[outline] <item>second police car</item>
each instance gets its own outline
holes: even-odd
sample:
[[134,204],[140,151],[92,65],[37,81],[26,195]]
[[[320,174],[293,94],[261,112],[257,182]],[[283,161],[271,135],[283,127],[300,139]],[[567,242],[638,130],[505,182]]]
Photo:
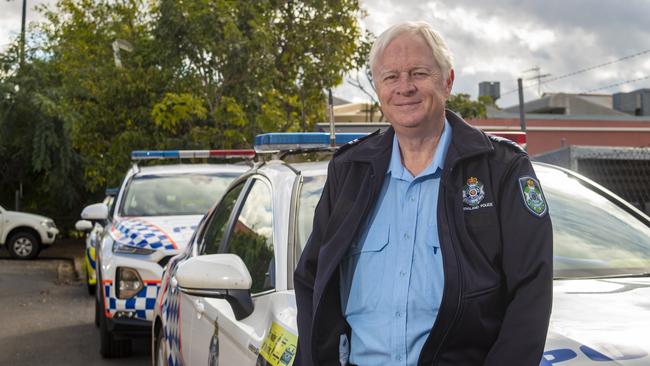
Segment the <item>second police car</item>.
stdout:
[[[225,191],[229,183],[250,167],[246,165],[228,164],[176,164],[141,166],[135,165],[128,171],[116,195],[112,211],[103,202],[84,208],[84,218],[99,222],[107,220],[108,224],[103,231],[100,242],[96,249],[96,275],[97,279],[96,314],[100,331],[100,351],[103,357],[121,357],[129,354],[131,350],[131,338],[150,334],[155,299],[159,288],[163,268],[170,258],[184,250],[200,219]],[[223,158],[231,157],[246,158],[253,156],[253,151],[212,150],[208,151],[164,151],[134,152],[131,157],[135,161],[146,159],[173,159],[218,157]]]
[[[86,219],[87,215],[87,211],[83,210],[81,214],[82,219],[76,222],[75,227],[78,231],[86,232],[86,239],[84,255],[84,264],[83,266],[86,278],[86,283],[89,295],[95,295],[96,291],[96,250],[97,244],[105,227],[109,224],[109,220],[104,220],[92,222]],[[106,189],[106,198],[100,203],[108,207],[108,217],[112,217],[112,213],[114,198],[118,191],[116,188]]]
[[[259,163],[232,184],[221,200],[203,220],[190,244],[182,254],[172,259],[167,267],[156,304],[153,328],[153,360],[155,365],[292,365],[297,344],[296,308],[292,277],[297,261],[310,233],[314,210],[324,186],[328,162],[290,163],[283,159]],[[562,365],[650,365],[650,360],[650,314],[647,300],[650,294],[650,218],[598,184],[571,171],[545,164],[535,163],[534,168],[543,186],[553,220],[555,269],[553,313],[541,366]],[[294,149],[305,139],[297,135],[270,134],[257,137],[256,150],[283,142]],[[309,135],[309,142],[313,144],[315,136]]]

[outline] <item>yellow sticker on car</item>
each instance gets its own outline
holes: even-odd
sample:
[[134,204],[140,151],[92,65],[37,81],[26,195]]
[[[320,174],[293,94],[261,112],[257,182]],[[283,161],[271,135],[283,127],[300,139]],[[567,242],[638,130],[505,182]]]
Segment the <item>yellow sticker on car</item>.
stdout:
[[296,352],[298,337],[280,325],[274,322],[273,321],[267,335],[264,340],[260,350],[258,359],[257,366],[290,366],[293,364]]

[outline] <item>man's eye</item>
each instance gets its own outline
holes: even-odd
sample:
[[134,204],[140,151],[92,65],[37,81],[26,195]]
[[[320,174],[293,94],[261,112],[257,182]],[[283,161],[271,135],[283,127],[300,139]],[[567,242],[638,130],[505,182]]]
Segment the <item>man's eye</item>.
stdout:
[[385,76],[383,80],[386,81],[395,80],[396,78],[396,76],[394,75],[389,75]]

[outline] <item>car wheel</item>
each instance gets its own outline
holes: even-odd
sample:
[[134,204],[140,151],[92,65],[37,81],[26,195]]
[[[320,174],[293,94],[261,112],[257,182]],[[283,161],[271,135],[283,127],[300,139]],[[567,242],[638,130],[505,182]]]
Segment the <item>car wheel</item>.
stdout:
[[160,326],[157,333],[154,352],[155,362],[154,364],[157,366],[167,366],[167,360],[168,356],[166,350],[166,340],[164,334],[164,330],[162,326]]
[[94,320],[95,326],[99,328],[100,324],[100,320],[101,312],[100,308],[99,301],[96,297],[95,300],[95,318]]
[[90,278],[87,270],[86,273],[86,281],[88,294],[92,296],[93,295],[95,295],[96,291],[96,285],[94,284],[90,284]]
[[33,259],[39,254],[41,247],[40,243],[37,237],[31,233],[27,232],[20,232],[13,234],[11,238],[9,239],[7,247],[12,257],[18,259]]
[[100,320],[100,353],[103,358],[117,358],[130,356],[132,344],[130,339],[115,339],[113,333],[108,328],[108,320],[105,315],[103,301],[97,301],[101,303],[99,308],[101,312],[99,316]]

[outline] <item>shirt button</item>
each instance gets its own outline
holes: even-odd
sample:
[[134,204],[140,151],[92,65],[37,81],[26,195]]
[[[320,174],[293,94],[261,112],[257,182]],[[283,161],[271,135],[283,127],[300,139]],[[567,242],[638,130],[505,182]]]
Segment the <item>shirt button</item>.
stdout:
[[415,201],[415,197],[414,196],[410,196],[410,201],[413,201],[411,202]]
[[397,361],[401,361],[402,360],[402,356],[401,355],[397,355],[396,357]]
[[399,318],[402,316],[402,313],[398,311],[398,312],[395,313],[395,316]]
[[401,272],[400,270],[400,275],[403,276],[407,275],[406,274],[406,271],[402,270]]
[[409,238],[410,240],[410,235],[406,233],[404,235],[404,239],[408,240]]

